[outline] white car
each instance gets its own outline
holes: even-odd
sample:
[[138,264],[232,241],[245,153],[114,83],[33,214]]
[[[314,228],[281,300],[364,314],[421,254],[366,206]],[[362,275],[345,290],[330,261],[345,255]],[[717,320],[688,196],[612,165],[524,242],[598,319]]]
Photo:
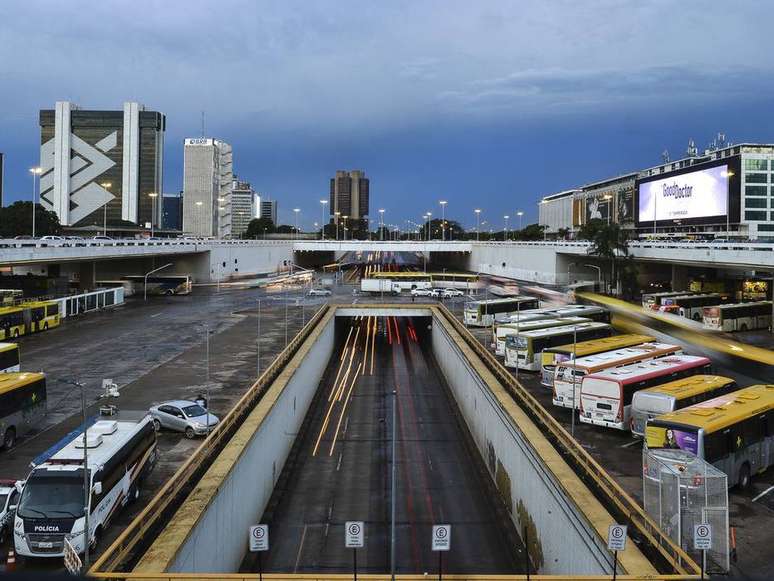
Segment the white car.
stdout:
[[197,402],[184,400],[172,400],[151,407],[149,411],[153,419],[154,427],[158,432],[163,428],[183,432],[188,439],[192,439],[198,435],[207,435],[219,422],[219,418],[210,413]]
[[463,296],[464,293],[458,289],[449,288],[445,288],[447,289],[444,289],[442,294],[443,298],[450,298]]
[[432,289],[420,288],[414,288],[412,289],[411,290],[411,295],[416,297],[419,296],[423,296],[427,297],[432,296],[433,292]]
[[20,481],[0,479],[0,546],[4,545],[6,540],[12,532],[15,512],[23,482],[24,481]]
[[320,296],[324,297],[331,296],[331,291],[327,289],[312,289],[308,291],[308,296]]
[[64,242],[65,238],[61,236],[51,235],[47,235],[40,238],[41,241],[49,241]]

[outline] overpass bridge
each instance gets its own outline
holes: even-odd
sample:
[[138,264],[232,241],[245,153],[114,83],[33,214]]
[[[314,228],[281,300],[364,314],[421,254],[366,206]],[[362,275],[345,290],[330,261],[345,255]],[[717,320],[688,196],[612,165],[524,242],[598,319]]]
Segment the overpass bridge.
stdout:
[[[323,306],[163,488],[93,566],[90,576],[107,579],[256,579],[247,551],[248,525],[268,521],[271,548],[263,563],[275,563],[280,546],[292,537],[289,566],[271,569],[271,579],[346,579],[352,556],[343,550],[343,521],[366,520],[366,542],[379,546],[364,552],[369,579],[388,579],[384,565],[390,545],[374,531],[385,530],[389,502],[398,504],[398,570],[400,579],[418,579],[423,573],[406,564],[412,552],[429,554],[430,525],[442,521],[455,527],[451,552],[446,555],[453,579],[506,580],[523,578],[518,569],[495,575],[465,569],[474,557],[497,550],[502,562],[528,562],[532,574],[595,579],[612,574],[614,557],[605,547],[609,524],[628,523],[629,544],[618,556],[618,573],[629,578],[672,579],[698,578],[699,567],[648,518],[640,507],[447,310],[441,305],[362,304]],[[421,402],[436,396],[426,390],[424,377],[416,394],[403,382],[426,371],[420,359],[404,368],[395,360],[418,350],[421,343],[437,366],[451,409],[442,419],[431,416],[441,400],[424,409]],[[331,493],[338,501],[302,511],[296,522],[286,522],[297,502],[283,504],[282,497],[306,479],[311,486],[298,502]],[[449,455],[450,443],[440,436],[452,416],[456,416],[472,455]],[[473,498],[496,504],[498,523],[483,522],[459,511]],[[527,545],[507,543],[476,545],[501,527],[514,529]],[[484,485],[464,485],[468,477],[442,475],[461,463],[476,466]],[[400,476],[397,496],[382,495],[381,484],[394,458]],[[361,367],[368,357],[371,336],[370,358],[386,349],[386,374]],[[340,383],[350,392],[335,389],[349,356],[361,360],[351,377],[349,367]],[[336,405],[341,409],[336,428],[323,438],[331,413]],[[364,354],[356,334],[350,346],[353,320],[365,330]],[[303,443],[315,441],[319,426],[323,453]],[[396,436],[398,453],[392,457],[387,444]],[[394,389],[395,413],[386,406]],[[451,486],[458,499],[441,496]],[[307,465],[313,471],[299,474],[295,467]],[[354,386],[356,398],[345,415]],[[320,558],[308,559],[309,549]]]

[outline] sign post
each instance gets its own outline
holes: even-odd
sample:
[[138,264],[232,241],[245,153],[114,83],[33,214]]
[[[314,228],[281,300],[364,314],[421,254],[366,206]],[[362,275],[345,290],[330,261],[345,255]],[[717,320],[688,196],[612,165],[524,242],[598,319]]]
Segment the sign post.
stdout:
[[450,550],[451,534],[451,525],[434,525],[432,529],[432,550],[439,552],[438,580],[442,581],[442,559],[443,553]]
[[607,547],[614,552],[613,579],[614,581],[617,577],[617,552],[625,550],[627,535],[627,525],[613,524],[609,526]]
[[70,574],[76,576],[81,574],[82,563],[80,557],[68,538],[65,535],[64,542],[64,564],[66,569]]
[[354,581],[357,581],[357,548],[364,548],[364,523],[361,521],[347,521],[345,524],[345,548],[353,548],[353,573]]
[[251,552],[257,552],[259,575],[259,580],[262,581],[262,568],[261,553],[269,550],[269,534],[268,525],[264,524],[250,526],[249,537],[249,548]]
[[694,525],[694,549],[702,551],[701,570],[701,579],[703,580],[706,567],[706,551],[711,549],[712,541],[712,528],[710,524],[704,523]]

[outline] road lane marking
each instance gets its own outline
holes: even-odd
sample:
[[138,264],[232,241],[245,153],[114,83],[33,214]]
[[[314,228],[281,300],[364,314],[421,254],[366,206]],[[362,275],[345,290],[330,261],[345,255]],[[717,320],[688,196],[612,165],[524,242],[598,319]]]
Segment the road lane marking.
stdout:
[[334,450],[342,420],[346,412],[348,404],[350,400],[353,389],[356,382],[357,378],[362,362],[358,366],[357,370],[354,375],[346,398],[342,407],[341,413],[334,433],[334,437],[329,451],[329,456],[332,455]]
[[303,549],[308,525],[305,524],[303,530],[301,539],[294,567],[294,573],[297,573]]
[[754,498],[753,497],[752,502],[755,502],[773,490],[774,490],[774,486],[772,486],[765,490]]
[[341,466],[343,454],[343,451],[340,451],[340,452],[336,468],[336,471],[339,471]]
[[637,444],[641,444],[643,442],[642,441],[638,439],[619,446],[619,448],[628,448],[632,446]]

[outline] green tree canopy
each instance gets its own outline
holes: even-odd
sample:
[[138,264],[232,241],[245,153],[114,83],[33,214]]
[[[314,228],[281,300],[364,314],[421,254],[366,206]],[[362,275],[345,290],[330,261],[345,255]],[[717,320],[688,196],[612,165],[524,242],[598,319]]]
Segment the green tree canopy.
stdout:
[[[0,237],[11,238],[17,236],[32,234],[32,202],[17,201],[9,206],[0,208]],[[35,230],[36,236],[57,235],[61,233],[61,227],[58,217],[54,212],[45,209],[38,203],[35,209]]]
[[248,226],[245,232],[245,238],[256,239],[262,238],[265,233],[270,234],[275,232],[275,227],[273,221],[269,218],[255,218],[248,223]]

